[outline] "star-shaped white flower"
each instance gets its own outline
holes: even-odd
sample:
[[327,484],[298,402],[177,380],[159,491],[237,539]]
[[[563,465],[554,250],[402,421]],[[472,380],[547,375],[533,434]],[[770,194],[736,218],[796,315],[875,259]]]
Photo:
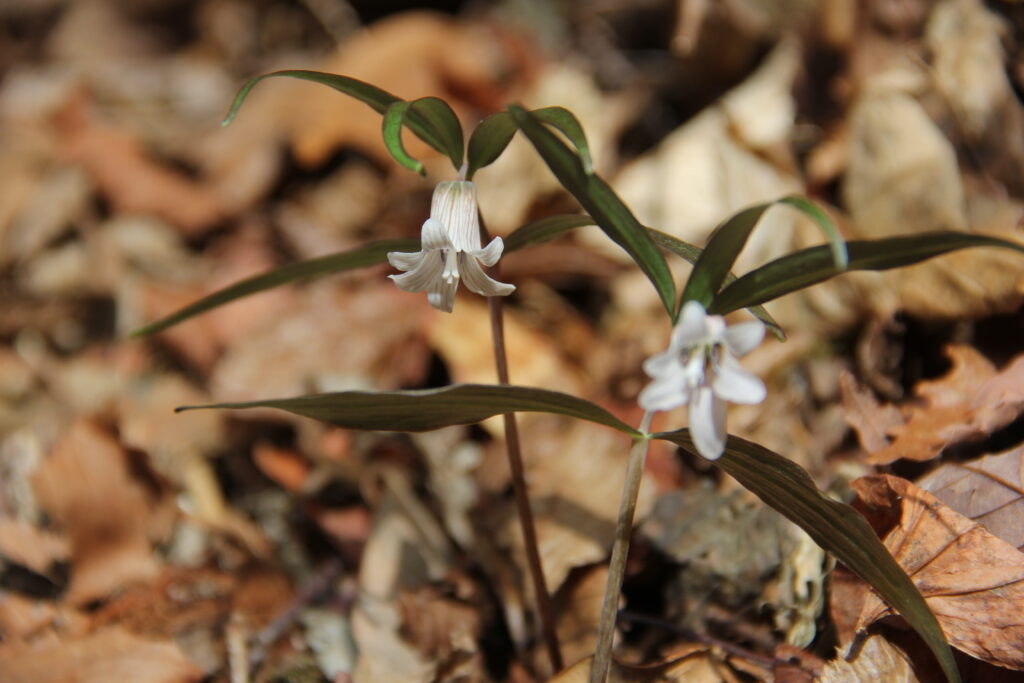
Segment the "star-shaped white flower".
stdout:
[[427,291],[430,305],[447,312],[452,312],[457,288],[460,278],[469,289],[484,296],[505,296],[514,292],[515,286],[496,281],[484,273],[481,264],[493,267],[503,252],[503,240],[496,236],[485,248],[481,247],[476,188],[474,183],[467,181],[447,181],[438,184],[433,194],[430,217],[423,223],[421,237],[421,252],[388,252],[389,263],[404,273],[390,276],[401,290],[412,292]]
[[741,368],[736,358],[752,351],[763,340],[765,329],[764,324],[756,320],[727,327],[722,316],[709,316],[701,304],[690,300],[683,306],[681,319],[673,330],[668,350],[649,358],[643,365],[644,370],[653,380],[640,394],[638,401],[646,411],[664,411],[689,403],[689,425],[694,442],[700,454],[709,459],[716,459],[723,454],[726,436],[725,422],[726,412],[725,402],[748,404],[760,403],[766,396],[765,384],[757,377]]

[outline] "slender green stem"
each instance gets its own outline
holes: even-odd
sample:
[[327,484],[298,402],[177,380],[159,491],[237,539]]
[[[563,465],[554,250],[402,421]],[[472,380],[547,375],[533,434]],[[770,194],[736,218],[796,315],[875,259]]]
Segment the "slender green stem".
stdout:
[[[553,674],[559,672],[564,666],[557,635],[554,606],[546,585],[541,561],[535,524],[529,499],[515,413],[503,414],[507,451],[514,496],[523,535],[527,563],[537,603],[537,611],[540,617],[542,636],[546,646]],[[499,384],[510,384],[504,332],[503,297],[487,297],[492,331],[492,337]],[[487,243],[488,235],[481,215],[480,222],[483,241]],[[493,277],[499,277],[497,264],[491,270]]]
[[[590,673],[590,683],[605,683],[609,672],[611,661],[612,642],[615,630],[618,607],[625,571],[633,522],[649,441],[646,436],[635,441],[630,451],[625,480],[616,526],[605,593],[600,616],[595,654]],[[645,412],[638,429],[646,435],[649,429],[653,413]]]

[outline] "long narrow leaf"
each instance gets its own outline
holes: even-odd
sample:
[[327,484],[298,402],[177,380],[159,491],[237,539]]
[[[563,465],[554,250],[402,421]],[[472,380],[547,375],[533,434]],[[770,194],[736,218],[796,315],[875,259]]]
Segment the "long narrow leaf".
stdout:
[[815,246],[782,257],[744,275],[720,291],[709,311],[722,313],[759,304],[828,279],[847,270],[885,270],[914,264],[945,253],[965,248],[986,246],[1008,248],[1024,253],[1024,246],[1007,240],[983,235],[955,232],[936,231],[909,236],[847,242],[849,265],[845,270],[836,267],[828,246]]
[[[468,162],[467,179],[471,180],[476,171],[494,162],[508,146],[519,127],[509,112],[499,112],[485,118],[472,133],[468,147]],[[568,138],[578,151],[584,171],[589,174],[593,172],[592,157],[585,134],[578,120],[569,110],[561,107],[547,107],[530,111],[534,116],[542,122],[555,128]]]
[[424,97],[412,101],[411,107],[412,111],[421,116],[434,130],[444,145],[446,154],[451,160],[456,170],[461,168],[465,151],[463,133],[460,121],[454,111],[448,103],[438,97]]
[[[692,264],[698,260],[702,251],[700,248],[686,242],[666,233],[648,227],[649,234],[657,245],[681,257]],[[750,313],[763,322],[770,331],[781,341],[785,341],[786,336],[782,328],[763,306],[757,305],[746,308]],[[738,278],[730,272],[726,274],[725,283],[731,283]]]
[[387,253],[393,251],[417,251],[420,243],[418,239],[396,239],[371,243],[352,250],[287,265],[241,281],[211,294],[160,320],[133,331],[130,336],[141,336],[157,333],[173,325],[234,300],[281,285],[316,277],[379,264],[385,262]]
[[476,423],[495,415],[516,412],[541,412],[565,415],[604,425],[638,438],[640,433],[598,405],[570,395],[548,390],[520,386],[463,384],[435,389],[379,392],[367,391],[350,391],[306,396],[294,398],[181,407],[176,410],[215,408],[241,409],[252,408],[274,408],[351,429],[414,432],[431,430],[447,426]]
[[848,254],[837,228],[825,212],[816,204],[805,198],[797,196],[789,196],[778,200],[749,207],[726,220],[713,232],[685,287],[680,300],[680,306],[690,300],[696,300],[706,308],[710,306],[722,285],[728,282],[727,276],[754,229],[767,209],[776,204],[784,204],[797,209],[814,220],[828,239],[833,261],[837,268],[845,268],[848,263]]
[[564,107],[553,106],[534,110],[531,112],[536,119],[557,129],[571,142],[578,152],[584,172],[588,174],[593,174],[593,162],[588,142],[581,124],[574,114]]
[[[325,85],[363,102],[379,113],[384,114],[390,105],[402,99],[370,84],[350,77],[309,70],[282,70],[254,77],[245,83],[237,94],[221,125],[229,125],[234,119],[243,103],[255,85],[265,79],[275,77],[286,77],[309,81]],[[439,152],[447,154],[445,142],[421,113],[409,112],[407,124],[414,134]]]
[[[940,625],[914,583],[889,552],[862,515],[848,505],[830,499],[819,491],[806,471],[788,459],[752,442],[730,436],[723,455],[715,463],[769,505],[805,530],[817,544],[830,552],[872,586],[922,637],[935,655],[950,681],[959,681],[959,676],[953,656]],[[651,437],[669,441],[691,452],[697,453],[688,431],[684,430],[655,434]]]
[[664,258],[645,229],[605,182],[598,175],[585,172],[579,157],[545,127],[543,123],[521,107],[513,106],[508,110],[519,127],[534,146],[564,187],[572,194],[605,233],[625,250],[653,283],[669,315],[674,318],[676,311],[674,282]]

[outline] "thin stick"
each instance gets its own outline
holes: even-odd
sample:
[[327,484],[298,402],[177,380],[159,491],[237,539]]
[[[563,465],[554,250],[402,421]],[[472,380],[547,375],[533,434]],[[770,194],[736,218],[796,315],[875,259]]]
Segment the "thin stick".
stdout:
[[[625,482],[618,515],[609,568],[609,573],[600,617],[595,654],[590,673],[590,683],[605,683],[610,667],[613,635],[615,630],[619,599],[624,578],[633,520],[649,442],[646,436],[635,441],[630,451]],[[645,412],[638,430],[645,434],[650,426],[653,413]]]
[[[529,499],[515,413],[503,414],[505,438],[515,501],[522,530],[528,567],[537,601],[537,609],[541,622],[542,637],[546,646],[553,673],[559,672],[564,666],[557,635],[553,603],[545,582],[535,525]],[[499,384],[510,384],[504,332],[503,297],[488,297],[493,346]],[[480,228],[482,240],[487,243],[489,236],[481,215]],[[498,263],[490,270],[493,277],[499,277]]]

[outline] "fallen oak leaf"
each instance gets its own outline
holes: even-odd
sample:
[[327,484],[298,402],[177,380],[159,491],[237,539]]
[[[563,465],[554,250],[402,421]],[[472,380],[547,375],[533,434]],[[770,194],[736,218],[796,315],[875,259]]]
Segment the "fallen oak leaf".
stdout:
[[[895,522],[884,538],[885,545],[919,588],[953,646],[977,658],[1001,667],[1024,671],[1024,554],[977,523],[957,513],[926,491],[903,479],[889,475],[875,475],[855,480],[852,485],[858,496],[857,506],[876,524],[885,524],[895,518]],[[862,632],[891,611],[866,583],[860,583],[851,599],[861,601],[861,609],[855,631]]]
[[917,481],[917,485],[966,517],[981,524],[992,533],[1019,549],[1024,551],[1024,467],[1024,447],[1018,447],[1001,453],[988,455],[966,463],[950,463],[933,470]]

